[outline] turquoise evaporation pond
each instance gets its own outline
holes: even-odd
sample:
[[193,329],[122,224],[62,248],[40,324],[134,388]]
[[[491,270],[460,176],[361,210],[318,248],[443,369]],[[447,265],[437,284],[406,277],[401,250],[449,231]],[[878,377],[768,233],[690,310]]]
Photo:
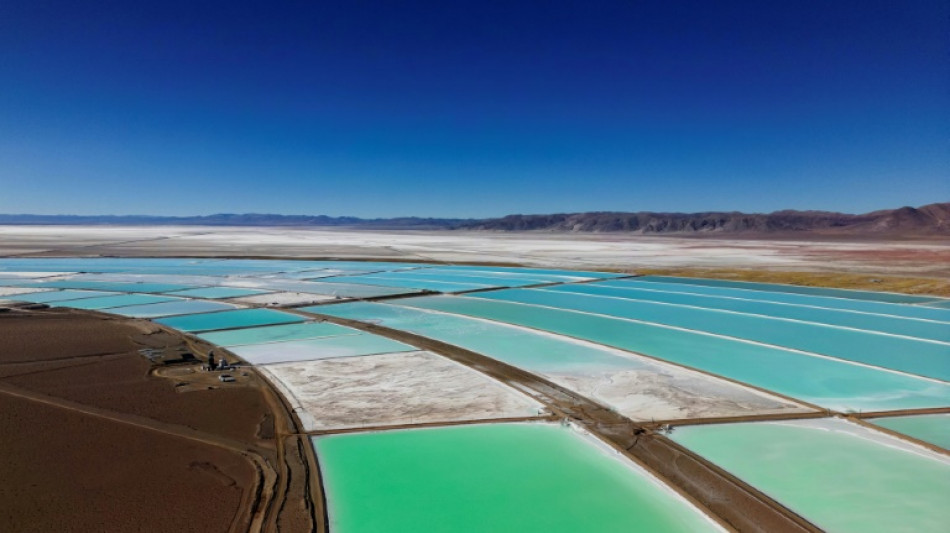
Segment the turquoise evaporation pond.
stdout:
[[680,532],[722,531],[708,517],[639,468],[570,428],[547,424],[506,423],[344,434],[313,438],[326,490],[330,529],[336,533],[418,533],[547,533],[557,531],[580,531],[590,533],[630,531],[675,533]]
[[139,318],[149,318],[165,316],[197,314],[236,309],[235,305],[217,302],[200,300],[179,300],[160,303],[111,308],[107,311],[110,313]]
[[110,296],[98,298],[88,298],[64,302],[60,305],[67,307],[90,310],[105,309],[116,307],[140,305],[176,301],[181,300],[178,298],[152,295],[148,294],[122,294],[115,296]]
[[680,293],[627,287],[602,286],[596,283],[563,285],[545,288],[550,291],[618,297],[626,299],[652,301],[694,306],[800,320],[889,333],[939,341],[950,342],[950,325],[930,321],[833,309],[713,296]]
[[0,260],[0,271],[47,272],[121,272],[150,271],[168,269],[178,269],[179,273],[191,267],[206,263],[208,260],[183,259],[129,258],[6,258]]
[[225,287],[208,287],[168,292],[167,295],[189,297],[211,299],[216,299],[233,298],[245,296],[249,296],[271,292],[266,290],[260,289]]
[[157,322],[178,330],[190,332],[206,331],[235,328],[241,328],[307,321],[307,318],[301,316],[268,309],[240,309],[238,310],[170,317],[156,320]]
[[37,283],[32,287],[49,288],[79,289],[111,291],[116,292],[149,293],[159,293],[186,289],[191,288],[189,286],[163,283],[125,283],[115,282],[81,281],[62,280],[41,283]]
[[411,279],[398,278],[394,273],[390,275],[378,275],[350,276],[335,278],[327,278],[320,280],[329,283],[355,283],[393,287],[402,287],[435,291],[450,292],[464,291],[491,287],[491,285],[472,283],[463,283],[433,280]]
[[257,327],[218,332],[202,333],[197,336],[213,344],[226,347],[253,344],[288,341],[354,333],[357,330],[326,322],[308,322],[304,323]]
[[442,269],[419,269],[384,274],[387,278],[411,280],[425,280],[441,282],[468,284],[478,284],[490,287],[519,286],[550,282],[548,279],[526,276],[520,276],[509,274],[483,274],[471,272],[455,272]]
[[615,274],[603,273],[592,273],[598,275],[586,275],[580,272],[574,272],[554,271],[561,273],[553,274],[548,271],[532,269],[518,269],[503,271],[488,267],[472,267],[451,266],[447,267],[432,267],[419,270],[421,272],[435,272],[451,274],[462,276],[489,276],[495,278],[503,278],[530,279],[540,283],[571,282],[584,280],[609,278]]
[[635,359],[617,356],[606,349],[599,349],[547,334],[473,318],[378,303],[357,302],[315,307],[303,310],[367,322],[380,322],[387,327],[414,333],[480,353],[506,363],[531,371],[546,372],[603,371],[643,368]]
[[660,281],[660,282],[735,288],[776,292],[781,292],[821,296],[827,296],[848,299],[878,301],[892,303],[918,303],[933,300],[933,297],[919,296],[894,293],[825,288],[790,285],[694,278],[683,278],[663,276],[646,276],[637,279],[648,281]]
[[418,348],[383,337],[354,330],[348,334],[291,341],[228,347],[230,351],[252,364],[259,365],[288,362],[305,361],[343,357],[362,356],[397,352],[418,351]]
[[56,291],[19,294],[15,296],[17,300],[38,303],[48,303],[53,304],[58,302],[82,299],[115,296],[120,293],[101,291],[63,290]]
[[950,506],[946,503],[950,490],[950,458],[860,426],[836,419],[818,420],[689,426],[678,427],[671,438],[742,479],[827,531],[848,533],[944,532],[950,522]]
[[944,322],[950,324],[950,311],[930,307],[838,298],[744,289],[668,283],[653,281],[642,281],[638,280],[610,280],[596,283],[600,287],[632,287],[690,294],[698,294],[748,299],[790,304],[815,306],[911,318]]
[[939,414],[932,414],[866,419],[867,421],[877,425],[950,450],[950,413],[941,413]]
[[368,285],[343,281],[350,278],[339,278],[340,281],[329,282],[332,278],[315,282],[269,278],[245,278],[239,281],[232,280],[228,283],[235,286],[265,289],[272,291],[281,291],[298,292],[312,294],[335,295],[341,297],[362,298],[414,293],[418,290],[385,286]]
[[926,306],[931,307],[943,309],[950,309],[950,301],[942,301],[938,302],[929,302],[921,304]]
[[603,279],[626,276],[626,274],[620,274],[604,272],[588,271],[579,271],[533,268],[511,267],[498,267],[494,266],[490,267],[482,266],[454,265],[450,267],[439,266],[435,268],[449,268],[460,271],[487,271],[501,273],[528,274],[538,274],[563,277],[564,281],[588,279]]
[[432,296],[399,300],[399,305],[472,316],[540,329],[628,350],[729,378],[828,408],[843,411],[873,411],[950,406],[950,384],[858,365],[833,359],[811,356],[783,349],[655,325],[630,322],[619,319],[493,300],[455,296]]
[[950,380],[950,344],[855,330],[819,324],[777,319],[764,316],[732,313],[709,309],[699,309],[685,306],[623,299],[612,297],[531,289],[512,289],[478,294],[478,298],[516,302],[639,320],[701,331],[806,351],[943,380]]

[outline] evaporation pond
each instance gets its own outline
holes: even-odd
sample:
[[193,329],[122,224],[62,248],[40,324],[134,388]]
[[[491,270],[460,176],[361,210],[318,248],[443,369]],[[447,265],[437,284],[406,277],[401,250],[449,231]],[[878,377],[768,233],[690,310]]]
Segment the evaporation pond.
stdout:
[[119,295],[119,293],[98,291],[66,290],[58,291],[46,291],[35,293],[17,295],[17,300],[39,303],[49,303],[55,305],[55,302],[67,301],[90,298],[94,298]]
[[266,309],[243,309],[239,310],[189,315],[160,319],[157,322],[182,331],[190,332],[249,327],[306,321],[307,317]]
[[950,518],[947,496],[950,492],[950,457],[926,449],[874,430],[838,419],[806,420],[678,427],[672,435],[674,440],[737,476],[825,530],[835,532],[880,533],[945,531]]
[[250,363],[258,365],[282,362],[307,361],[321,359],[370,355],[395,352],[415,351],[417,348],[383,337],[354,331],[352,334],[255,345],[245,345],[228,348],[234,353]]
[[878,418],[867,420],[877,425],[950,450],[950,413],[933,414]]
[[145,318],[178,315],[186,315],[236,309],[235,305],[217,302],[198,300],[181,300],[160,303],[114,308],[108,310],[108,312],[132,317]]
[[60,281],[45,282],[35,286],[44,287],[51,287],[69,289],[75,289],[98,290],[118,292],[145,293],[157,293],[183,290],[191,287],[183,285],[163,283],[150,283],[146,282],[134,283],[130,283],[99,281],[62,280]]
[[251,328],[227,331],[206,333],[198,335],[202,339],[220,346],[233,346],[288,341],[349,334],[355,334],[356,330],[327,322],[309,322],[300,324],[292,324]]
[[166,294],[177,296],[211,299],[233,298],[245,296],[250,296],[265,293],[270,291],[260,289],[229,287],[204,287],[170,292]]
[[116,307],[141,305],[168,302],[180,300],[176,298],[143,294],[123,294],[115,296],[110,296],[98,298],[86,298],[73,301],[68,301],[61,304],[62,306],[80,309],[94,310],[99,309],[106,309]]
[[557,531],[581,531],[589,533],[628,531],[677,532],[721,531],[716,524],[689,503],[637,466],[618,455],[604,445],[570,427],[537,423],[506,423],[332,435],[313,438],[326,488],[330,529],[336,533],[401,532],[546,533]]

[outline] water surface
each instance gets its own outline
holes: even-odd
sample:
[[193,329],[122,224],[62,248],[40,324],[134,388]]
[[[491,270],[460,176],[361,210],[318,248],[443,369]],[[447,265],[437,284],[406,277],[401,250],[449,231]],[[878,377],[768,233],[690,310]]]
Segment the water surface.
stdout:
[[950,521],[950,505],[946,504],[950,490],[950,458],[898,440],[867,428],[835,419],[818,420],[689,426],[675,428],[673,439],[751,484],[824,529],[833,532],[853,533],[932,532],[945,531]]
[[400,532],[455,533],[546,533],[568,531],[591,533],[629,531],[658,532],[686,532],[719,531],[718,527],[700,512],[637,466],[566,427],[543,424],[482,424],[476,425],[335,435],[313,439],[326,488],[331,530],[337,533]]

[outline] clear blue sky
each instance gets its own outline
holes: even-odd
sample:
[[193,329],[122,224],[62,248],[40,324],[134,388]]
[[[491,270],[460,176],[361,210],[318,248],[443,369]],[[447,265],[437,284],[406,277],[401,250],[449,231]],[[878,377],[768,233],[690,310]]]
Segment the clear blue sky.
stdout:
[[950,9],[944,0],[922,1],[540,1],[333,2],[67,1],[27,0],[0,3],[0,212],[54,214],[204,214],[227,212],[385,216],[411,215],[468,217],[595,210],[658,211],[821,209],[856,212],[950,200]]

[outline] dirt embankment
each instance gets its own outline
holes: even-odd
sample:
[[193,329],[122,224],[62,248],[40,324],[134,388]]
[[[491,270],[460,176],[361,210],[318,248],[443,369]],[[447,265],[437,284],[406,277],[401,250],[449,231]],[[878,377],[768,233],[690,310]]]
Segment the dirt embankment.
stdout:
[[[296,448],[293,421],[268,386],[251,370],[235,383],[221,384],[213,374],[200,371],[197,363],[164,365],[189,350],[181,338],[150,323],[62,309],[0,313],[0,480],[0,531],[314,531],[319,528],[309,498],[307,455]],[[154,363],[138,352],[149,347],[159,354]]]

